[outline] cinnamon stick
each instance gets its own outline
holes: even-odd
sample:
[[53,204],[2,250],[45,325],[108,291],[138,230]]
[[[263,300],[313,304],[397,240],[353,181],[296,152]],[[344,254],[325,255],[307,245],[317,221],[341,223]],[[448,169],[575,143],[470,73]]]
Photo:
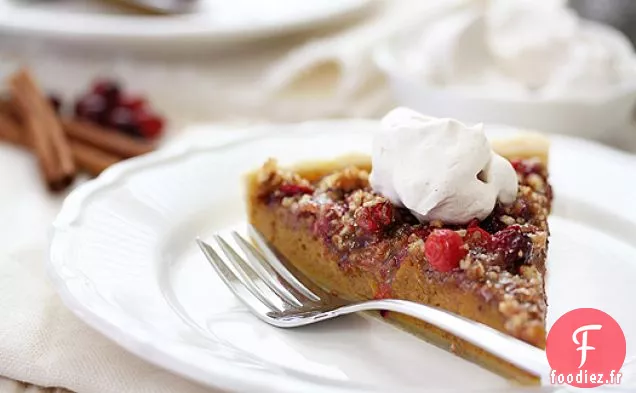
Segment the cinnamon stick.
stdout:
[[63,127],[66,133],[72,138],[106,151],[125,158],[135,157],[152,151],[156,148],[154,144],[128,136],[116,130],[111,130],[85,121],[73,120],[64,120]]
[[[69,145],[76,164],[82,169],[93,176],[97,176],[105,169],[122,160],[118,156],[105,152],[87,144],[77,141],[70,140]],[[23,128],[11,115],[7,113],[5,108],[0,108],[0,139],[7,141],[13,144],[32,149],[34,149],[26,135]]]
[[118,157],[103,151],[90,145],[71,139],[70,144],[74,159],[78,166],[90,174],[96,176],[104,170],[122,159]]
[[24,132],[18,122],[9,114],[4,111],[4,108],[0,108],[0,139],[6,140],[13,144],[20,145],[26,145],[26,142],[23,137]]
[[20,116],[24,123],[28,138],[38,157],[41,170],[48,185],[51,190],[60,190],[68,186],[73,181],[76,171],[70,147],[59,121],[48,100],[41,91],[27,70],[22,69],[10,77],[9,82],[14,99]]
[[4,113],[8,116],[15,120],[19,119],[18,118],[17,110],[15,101],[12,97],[8,96],[3,96],[0,100],[0,112]]

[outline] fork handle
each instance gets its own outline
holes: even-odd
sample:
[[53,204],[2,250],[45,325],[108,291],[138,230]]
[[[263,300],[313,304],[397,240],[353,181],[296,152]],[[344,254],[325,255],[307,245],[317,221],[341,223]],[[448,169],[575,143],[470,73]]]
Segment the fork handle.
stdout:
[[496,356],[522,369],[543,379],[550,374],[550,368],[546,356],[545,351],[512,337],[502,333],[490,327],[442,310],[437,308],[409,301],[390,299],[363,302],[344,306],[330,312],[335,313],[333,317],[362,311],[385,310],[402,313],[416,318],[436,326],[487,351]]

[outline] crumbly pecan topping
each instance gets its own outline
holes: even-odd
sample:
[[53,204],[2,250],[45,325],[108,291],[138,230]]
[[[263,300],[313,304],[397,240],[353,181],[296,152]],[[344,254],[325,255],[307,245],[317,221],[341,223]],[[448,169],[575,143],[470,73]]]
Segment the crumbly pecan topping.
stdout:
[[330,189],[337,189],[343,192],[349,192],[360,189],[363,189],[369,186],[368,176],[369,176],[368,172],[355,167],[348,167],[346,168],[324,177],[317,183],[317,188],[322,191],[326,191]]
[[322,238],[330,249],[339,255],[342,269],[360,269],[377,274],[379,282],[389,284],[406,255],[420,262],[423,270],[434,271],[425,254],[425,242],[433,231],[449,229],[460,235],[466,249],[456,268],[448,272],[437,272],[440,276],[447,275],[461,284],[473,287],[487,301],[497,302],[499,310],[506,318],[505,328],[515,336],[531,340],[539,334],[544,325],[545,305],[541,300],[544,292],[543,273],[548,231],[546,219],[549,212],[552,193],[547,177],[547,170],[540,162],[533,160],[518,160],[513,162],[519,178],[518,198],[510,205],[497,204],[493,212],[487,219],[464,226],[451,226],[439,221],[422,224],[407,210],[394,206],[387,199],[370,188],[367,171],[352,167],[337,171],[312,183],[295,173],[279,169],[274,161],[268,161],[259,175],[260,195],[267,203],[282,205],[300,217],[307,217],[315,235]]

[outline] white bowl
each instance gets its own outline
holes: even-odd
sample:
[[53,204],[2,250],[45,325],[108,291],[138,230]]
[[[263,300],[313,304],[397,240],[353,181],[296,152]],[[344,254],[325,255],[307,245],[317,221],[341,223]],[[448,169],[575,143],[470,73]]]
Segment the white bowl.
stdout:
[[396,101],[400,104],[432,116],[441,117],[451,117],[469,123],[480,122],[502,124],[552,133],[565,134],[589,138],[595,138],[618,131],[624,132],[632,122],[634,107],[636,103],[636,83],[632,82],[619,86],[609,94],[600,94],[596,97],[552,99],[530,98],[507,98],[484,95],[431,85],[423,79],[405,73],[401,58],[409,44],[405,36],[397,36],[385,41],[378,45],[374,52],[374,58],[377,66],[384,72],[391,87]]

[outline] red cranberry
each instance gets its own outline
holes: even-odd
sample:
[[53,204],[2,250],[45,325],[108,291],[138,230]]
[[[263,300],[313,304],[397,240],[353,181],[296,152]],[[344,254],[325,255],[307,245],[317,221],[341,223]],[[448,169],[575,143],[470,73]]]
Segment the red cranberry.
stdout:
[[389,201],[385,201],[369,206],[363,207],[356,213],[358,226],[364,230],[371,233],[378,232],[393,222],[393,206]]
[[148,139],[152,139],[158,137],[161,133],[163,129],[164,123],[163,119],[157,115],[153,114],[143,111],[137,111],[135,117],[136,117],[136,121],[139,126],[140,131],[141,135]]
[[78,101],[75,106],[75,115],[79,118],[102,124],[107,121],[107,105],[105,100],[102,96],[94,94],[89,94]]
[[299,194],[312,194],[313,190],[311,187],[303,185],[295,184],[284,184],[279,187],[279,191],[286,196],[291,196]]
[[512,225],[492,235],[492,250],[497,253],[503,258],[503,262],[506,267],[511,268],[515,267],[519,264],[525,262],[531,250],[532,244],[529,238],[521,232],[521,228],[517,225]]
[[484,249],[490,249],[492,241],[491,236],[487,231],[483,229],[478,226],[469,226],[467,229],[467,233],[465,239],[466,243],[472,246],[480,247]]
[[532,173],[541,174],[542,170],[542,166],[539,162],[527,160],[519,159],[514,159],[510,161],[512,165],[516,172],[525,176],[526,176]]
[[432,267],[441,272],[448,272],[458,267],[461,260],[468,252],[464,247],[463,241],[460,235],[454,231],[447,229],[437,229],[426,239],[424,252],[427,259]]
[[102,96],[106,101],[109,107],[115,106],[119,101],[121,90],[119,85],[116,81],[109,79],[101,79],[94,82],[92,91],[95,94]]
[[136,121],[134,112],[129,109],[121,107],[113,109],[108,119],[108,125],[116,129],[131,135],[134,136],[140,136],[140,131],[138,123]]

